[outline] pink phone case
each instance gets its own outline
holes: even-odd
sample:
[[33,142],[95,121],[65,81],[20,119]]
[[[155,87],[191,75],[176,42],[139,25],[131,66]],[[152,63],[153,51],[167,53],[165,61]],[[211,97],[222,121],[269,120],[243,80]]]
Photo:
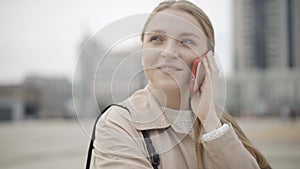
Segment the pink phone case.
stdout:
[[190,81],[190,92],[193,93],[197,91],[202,83],[204,78],[205,72],[202,64],[202,60],[206,57],[206,53],[202,56],[197,58],[193,63],[192,69],[192,73]]

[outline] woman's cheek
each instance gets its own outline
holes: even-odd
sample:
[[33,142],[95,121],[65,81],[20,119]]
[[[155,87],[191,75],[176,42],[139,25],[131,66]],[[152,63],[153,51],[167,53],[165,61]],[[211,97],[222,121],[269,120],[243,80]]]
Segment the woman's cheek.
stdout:
[[149,68],[150,67],[151,67],[153,61],[152,60],[150,56],[146,54],[143,54],[142,59],[142,65],[144,68],[145,69]]
[[145,68],[149,68],[155,66],[155,62],[156,62],[159,56],[159,54],[158,50],[152,49],[143,49],[142,60],[142,66]]
[[198,57],[196,55],[192,53],[189,53],[184,55],[186,56],[182,59],[185,65],[185,67],[186,67],[191,70],[194,60]]

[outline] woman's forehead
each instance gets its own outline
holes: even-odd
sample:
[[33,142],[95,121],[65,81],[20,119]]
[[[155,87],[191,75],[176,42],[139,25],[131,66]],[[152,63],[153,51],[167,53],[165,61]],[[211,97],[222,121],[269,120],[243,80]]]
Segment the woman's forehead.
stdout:
[[150,20],[146,28],[146,32],[154,32],[161,31],[161,33],[165,33],[169,34],[173,36],[183,35],[187,35],[203,37],[204,36],[202,28],[199,23],[196,19],[195,17],[188,13],[183,11],[172,9],[166,9],[159,12],[154,14],[154,15]]

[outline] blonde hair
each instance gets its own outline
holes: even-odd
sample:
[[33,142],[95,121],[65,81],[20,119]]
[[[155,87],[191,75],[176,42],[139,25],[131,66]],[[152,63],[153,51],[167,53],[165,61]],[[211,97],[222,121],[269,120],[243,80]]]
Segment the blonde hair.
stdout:
[[[190,14],[195,17],[195,18],[200,24],[205,34],[210,42],[212,49],[214,49],[215,43],[214,30],[210,20],[206,14],[199,7],[188,1],[183,0],[177,1],[165,1],[159,4],[152,12],[146,22],[143,29],[141,37],[142,42],[144,39],[144,34],[148,24],[155,14],[156,13],[168,8],[170,8],[186,12]],[[240,139],[244,146],[251,154],[256,160],[261,169],[270,169],[271,167],[264,157],[251,143],[242,130],[232,117],[228,113],[224,112],[221,118],[221,123],[230,123],[238,137]],[[203,169],[205,168],[203,160],[203,146],[199,139],[203,131],[203,127],[200,120],[198,118],[194,125],[195,144],[197,160],[199,169]],[[217,111],[219,112],[223,111],[217,107]]]

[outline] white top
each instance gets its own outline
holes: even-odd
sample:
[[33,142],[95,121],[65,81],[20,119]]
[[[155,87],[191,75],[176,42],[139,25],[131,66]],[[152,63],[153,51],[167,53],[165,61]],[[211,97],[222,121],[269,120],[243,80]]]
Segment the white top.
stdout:
[[164,114],[174,130],[177,132],[182,133],[189,134],[193,133],[194,115],[194,113],[190,110],[177,110],[165,107],[161,107],[164,112]]
[[[193,138],[193,126],[195,119],[194,113],[190,110],[179,110],[173,109],[166,107],[162,107],[162,109],[164,112],[164,114],[174,130],[177,132],[182,133],[188,134],[192,136]],[[203,134],[201,137],[201,142],[205,142],[214,140],[220,137],[228,131],[230,127],[229,128],[229,124],[223,124],[223,126],[208,133]]]

